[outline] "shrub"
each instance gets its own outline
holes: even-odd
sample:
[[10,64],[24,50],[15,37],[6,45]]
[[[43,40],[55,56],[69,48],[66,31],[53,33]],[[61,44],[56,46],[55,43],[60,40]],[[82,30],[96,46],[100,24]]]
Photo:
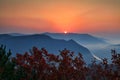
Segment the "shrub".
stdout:
[[112,63],[110,64],[108,64],[108,62],[106,58],[103,58],[103,61],[100,63],[96,63],[96,62],[95,58],[89,66],[85,64],[84,60],[81,54],[79,52],[78,56],[75,56],[74,53],[66,49],[60,51],[60,54],[56,55],[48,53],[49,52],[45,49],[44,48],[40,49],[33,47],[31,51],[29,53],[27,52],[23,54],[16,54],[16,57],[12,58],[10,57],[11,53],[11,51],[6,52],[6,50],[5,46],[1,46],[0,49],[0,80],[120,80],[120,54],[118,54],[115,50],[111,50],[112,56],[111,61],[112,59]]
[[15,76],[14,78],[14,70],[15,64],[11,61],[10,56],[11,56],[11,52],[10,49],[7,53],[6,51],[6,47],[2,45],[0,47],[0,80],[9,80],[7,79],[12,80],[14,80]]

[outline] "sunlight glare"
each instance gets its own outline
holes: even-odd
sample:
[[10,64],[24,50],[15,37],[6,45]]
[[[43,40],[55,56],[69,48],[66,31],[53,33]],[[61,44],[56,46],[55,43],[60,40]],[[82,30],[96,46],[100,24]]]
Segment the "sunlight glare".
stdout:
[[64,31],[65,34],[67,34],[67,31]]

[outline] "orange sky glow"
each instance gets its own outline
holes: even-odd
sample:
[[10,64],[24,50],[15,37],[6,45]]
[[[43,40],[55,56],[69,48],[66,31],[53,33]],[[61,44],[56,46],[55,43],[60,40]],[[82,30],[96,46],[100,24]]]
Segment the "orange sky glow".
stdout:
[[12,32],[31,33],[52,32],[61,32],[68,31],[66,32],[91,33],[101,33],[105,32],[110,33],[119,33],[120,31],[120,0],[1,0],[0,3],[0,31],[1,33],[8,32]]

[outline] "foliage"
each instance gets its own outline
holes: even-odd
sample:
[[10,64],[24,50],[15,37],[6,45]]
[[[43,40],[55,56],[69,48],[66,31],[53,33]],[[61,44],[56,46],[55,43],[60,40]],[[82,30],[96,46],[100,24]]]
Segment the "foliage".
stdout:
[[25,53],[24,55],[18,54],[17,55],[15,59],[15,60],[17,64],[17,68],[23,68],[24,70],[25,77],[22,79],[33,80],[74,80],[72,79],[78,80],[80,79],[85,80],[86,73],[87,71],[87,67],[86,69],[85,64],[84,62],[81,54],[80,53],[78,57],[73,57],[73,55],[74,53],[69,51],[69,50],[64,49],[63,51],[60,51],[60,55],[49,54],[46,50],[42,48],[41,50],[38,50],[35,46],[32,51],[32,52],[31,56],[29,53]]
[[12,62],[11,61],[10,57],[11,53],[10,49],[7,53],[6,51],[6,47],[2,45],[0,47],[0,80],[9,80],[7,79],[12,80],[14,80],[14,68],[15,64]]
[[112,56],[111,61],[112,59],[112,63],[110,64],[108,64],[108,62],[106,58],[103,59],[103,62],[99,63],[95,63],[97,62],[94,60],[92,62],[89,66],[85,64],[84,60],[80,52],[77,57],[76,55],[75,57],[74,53],[66,49],[62,50],[59,55],[50,54],[47,50],[43,48],[41,49],[34,47],[33,48],[30,52],[30,53],[27,52],[23,54],[16,54],[16,57],[12,58],[10,58],[11,52],[6,53],[6,51],[5,47],[1,46],[0,49],[0,80],[120,80],[120,54],[118,54],[115,50],[111,50]]
[[108,62],[106,58],[103,59],[103,62],[102,62],[98,64],[95,63],[95,60],[89,68],[90,69],[88,73],[90,74],[90,79],[93,80],[120,80],[120,69],[119,71],[120,67],[120,64],[119,66],[120,58],[119,60],[120,56],[119,57],[120,54],[117,53],[116,50],[111,50],[112,56],[111,61],[112,59],[112,63],[110,64],[108,64]]

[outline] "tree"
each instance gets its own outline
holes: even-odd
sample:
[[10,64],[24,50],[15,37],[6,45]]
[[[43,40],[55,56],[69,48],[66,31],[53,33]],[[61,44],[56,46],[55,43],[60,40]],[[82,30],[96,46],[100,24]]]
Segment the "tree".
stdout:
[[80,52],[77,56],[75,56],[73,51],[72,53],[70,50],[65,49],[60,51],[60,54],[57,55],[48,53],[48,51],[47,50],[43,48],[39,49],[35,47],[33,47],[31,51],[23,54],[16,54],[16,57],[12,57],[11,59],[11,53],[10,49],[7,53],[6,48],[4,45],[0,46],[0,80],[120,80],[120,54],[117,53],[116,50],[111,50],[112,56],[111,61],[112,59],[112,63],[108,63],[107,59],[103,57],[103,61],[97,64],[95,58],[90,65],[86,65],[82,56]]
[[49,54],[46,50],[46,49],[43,48],[39,50],[38,48],[34,47],[33,48],[31,52],[31,55],[30,53],[26,53],[22,55],[21,54],[17,54],[16,58],[15,59],[17,66],[16,66],[18,70],[22,68],[23,70],[23,74],[26,76],[22,77],[23,79],[32,80],[77,80],[82,79],[80,80],[85,80],[86,73],[87,71],[87,66],[86,68],[85,63],[83,59],[81,54],[80,53],[78,57],[73,56],[74,53],[69,51],[70,50],[65,49],[61,51],[60,50],[60,55]]
[[14,70],[15,64],[11,61],[10,56],[11,56],[11,52],[10,49],[7,53],[6,51],[6,47],[2,45],[0,47],[0,80],[9,80],[7,79],[12,80],[14,80],[15,76],[14,78]]

